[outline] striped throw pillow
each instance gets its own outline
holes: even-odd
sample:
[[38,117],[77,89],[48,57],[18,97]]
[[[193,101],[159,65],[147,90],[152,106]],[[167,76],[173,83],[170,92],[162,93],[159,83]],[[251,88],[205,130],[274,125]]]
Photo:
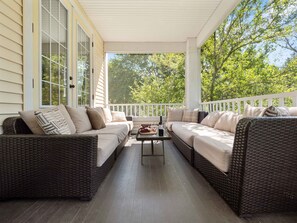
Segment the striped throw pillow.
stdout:
[[265,117],[270,117],[285,116],[289,116],[289,110],[287,108],[283,107],[277,107],[271,106],[267,108],[261,113],[263,114],[259,115]]
[[41,127],[45,134],[50,135],[54,135],[71,134],[71,132],[67,122],[60,111],[57,109],[46,112],[43,112],[39,111],[35,112],[35,117],[38,124]]

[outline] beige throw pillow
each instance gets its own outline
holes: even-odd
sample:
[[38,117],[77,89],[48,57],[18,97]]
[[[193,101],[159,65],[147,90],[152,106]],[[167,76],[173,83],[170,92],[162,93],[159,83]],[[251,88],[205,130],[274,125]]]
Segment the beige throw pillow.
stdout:
[[98,130],[106,127],[105,123],[102,117],[97,110],[93,109],[87,109],[87,114],[91,123],[93,129]]
[[237,115],[233,112],[228,111],[226,112],[225,112],[220,116],[215,125],[214,128],[217,129],[225,131],[231,132],[232,124],[232,122],[234,115]]
[[234,133],[236,132],[236,128],[239,121],[239,120],[243,118],[243,115],[235,114],[234,115],[231,121],[231,132]]
[[182,120],[184,122],[193,122],[197,123],[198,121],[198,109],[192,110],[194,109],[186,109],[183,111],[183,115]]
[[269,106],[269,107],[264,109],[260,115],[261,116],[266,117],[270,117],[285,116],[289,116],[289,109],[285,107],[279,107]]
[[123,122],[127,121],[126,116],[124,112],[114,111],[110,112],[112,113],[112,122]]
[[34,110],[24,111],[20,111],[19,113],[21,117],[30,129],[31,130],[33,134],[45,134],[41,127],[38,124],[36,120],[34,112],[36,111],[40,111],[45,112],[50,111],[57,108],[59,109],[66,121],[70,129],[72,135],[73,134],[77,131],[76,130],[75,126],[64,105],[60,104],[62,105],[56,106],[58,107],[49,108]]
[[85,108],[74,108],[67,106],[66,107],[68,112],[76,128],[76,132],[79,133],[81,133],[92,129],[92,126],[89,119]]
[[292,116],[297,116],[297,107],[290,107],[288,108],[289,112],[289,115]]
[[112,116],[111,112],[109,108],[103,108],[103,110],[105,118],[105,123],[107,123],[112,122]]
[[213,112],[209,113],[202,121],[201,124],[204,125],[208,126],[213,128],[218,120],[224,112]]
[[183,117],[183,109],[174,109],[170,108],[168,109],[167,122],[174,121],[182,121]]
[[263,112],[265,108],[263,107],[254,107],[248,104],[246,104],[243,115],[245,117],[255,117],[260,116],[262,112]]
[[99,112],[100,115],[104,122],[105,124],[106,122],[105,115],[104,114],[103,107],[98,107],[92,108],[88,106],[86,106],[86,109],[91,109],[96,111]]
[[69,126],[63,115],[59,109],[58,108],[53,110],[44,112],[40,111],[35,112],[35,118],[39,126],[41,127],[45,134],[50,135],[56,135],[71,134]]

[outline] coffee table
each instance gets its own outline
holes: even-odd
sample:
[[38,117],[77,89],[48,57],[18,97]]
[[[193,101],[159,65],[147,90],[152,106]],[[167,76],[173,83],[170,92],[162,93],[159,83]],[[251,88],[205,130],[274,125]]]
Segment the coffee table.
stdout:
[[[166,140],[170,140],[171,138],[171,137],[165,129],[164,132],[163,136],[159,136],[158,133],[154,135],[144,135],[139,133],[139,130],[136,136],[136,140],[139,141],[141,141],[141,163],[143,166],[143,157],[150,156],[159,156],[163,157],[163,164],[165,164],[165,159],[164,142]],[[153,141],[155,140],[162,141],[162,148],[163,154],[154,154],[154,145]],[[151,154],[147,155],[144,155],[143,151],[143,147],[144,141],[151,141]]]

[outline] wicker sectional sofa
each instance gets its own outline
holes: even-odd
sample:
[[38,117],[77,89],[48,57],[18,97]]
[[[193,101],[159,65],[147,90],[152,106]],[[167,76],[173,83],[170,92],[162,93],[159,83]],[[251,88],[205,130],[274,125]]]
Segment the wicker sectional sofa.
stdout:
[[[235,134],[227,133],[219,133],[220,130],[216,130],[203,126],[198,123],[183,123],[179,122],[171,124],[171,130],[172,139],[178,149],[189,161],[208,181],[225,200],[236,213],[241,216],[247,216],[259,213],[274,212],[284,212],[297,211],[297,117],[279,117],[273,118],[258,117],[254,118],[244,118],[239,121],[237,125]],[[231,152],[227,149],[220,153],[212,151],[209,154],[212,145],[219,146],[230,146],[230,142],[222,140],[224,134],[231,140]],[[205,148],[205,142],[211,146]],[[188,134],[187,140],[185,142],[185,134]],[[192,139],[192,145],[188,142]],[[205,133],[208,131],[214,134]],[[227,163],[227,166],[221,163]]]
[[6,119],[3,124],[4,135],[0,135],[0,199],[3,200],[14,198],[78,198],[82,200],[90,200],[95,194],[99,186],[112,167],[128,139],[131,131],[131,123],[115,123],[107,124],[105,129],[93,130],[81,133],[68,135],[37,135],[33,134],[21,117],[12,117]]

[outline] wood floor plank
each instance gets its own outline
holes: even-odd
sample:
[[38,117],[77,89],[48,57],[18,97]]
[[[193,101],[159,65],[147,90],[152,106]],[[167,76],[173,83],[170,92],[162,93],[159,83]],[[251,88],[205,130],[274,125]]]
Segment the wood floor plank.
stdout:
[[[0,222],[34,222],[63,223],[69,222],[74,223],[90,223],[94,222],[98,223],[153,223],[157,222],[184,223],[191,223],[193,222],[204,223],[290,223],[297,222],[297,213],[285,214],[269,214],[257,216],[248,219],[244,219],[237,217],[227,204],[216,192],[198,171],[193,168],[176,149],[174,145],[171,141],[166,142],[166,162],[164,166],[161,157],[144,157],[144,165],[141,165],[140,158],[140,143],[134,139],[130,139],[127,147],[125,148],[112,169],[98,190],[92,201],[68,200],[59,199],[45,200],[17,200],[5,202],[0,202]],[[146,143],[145,147],[146,153],[150,153],[150,145]],[[160,149],[160,144],[154,145]]]

